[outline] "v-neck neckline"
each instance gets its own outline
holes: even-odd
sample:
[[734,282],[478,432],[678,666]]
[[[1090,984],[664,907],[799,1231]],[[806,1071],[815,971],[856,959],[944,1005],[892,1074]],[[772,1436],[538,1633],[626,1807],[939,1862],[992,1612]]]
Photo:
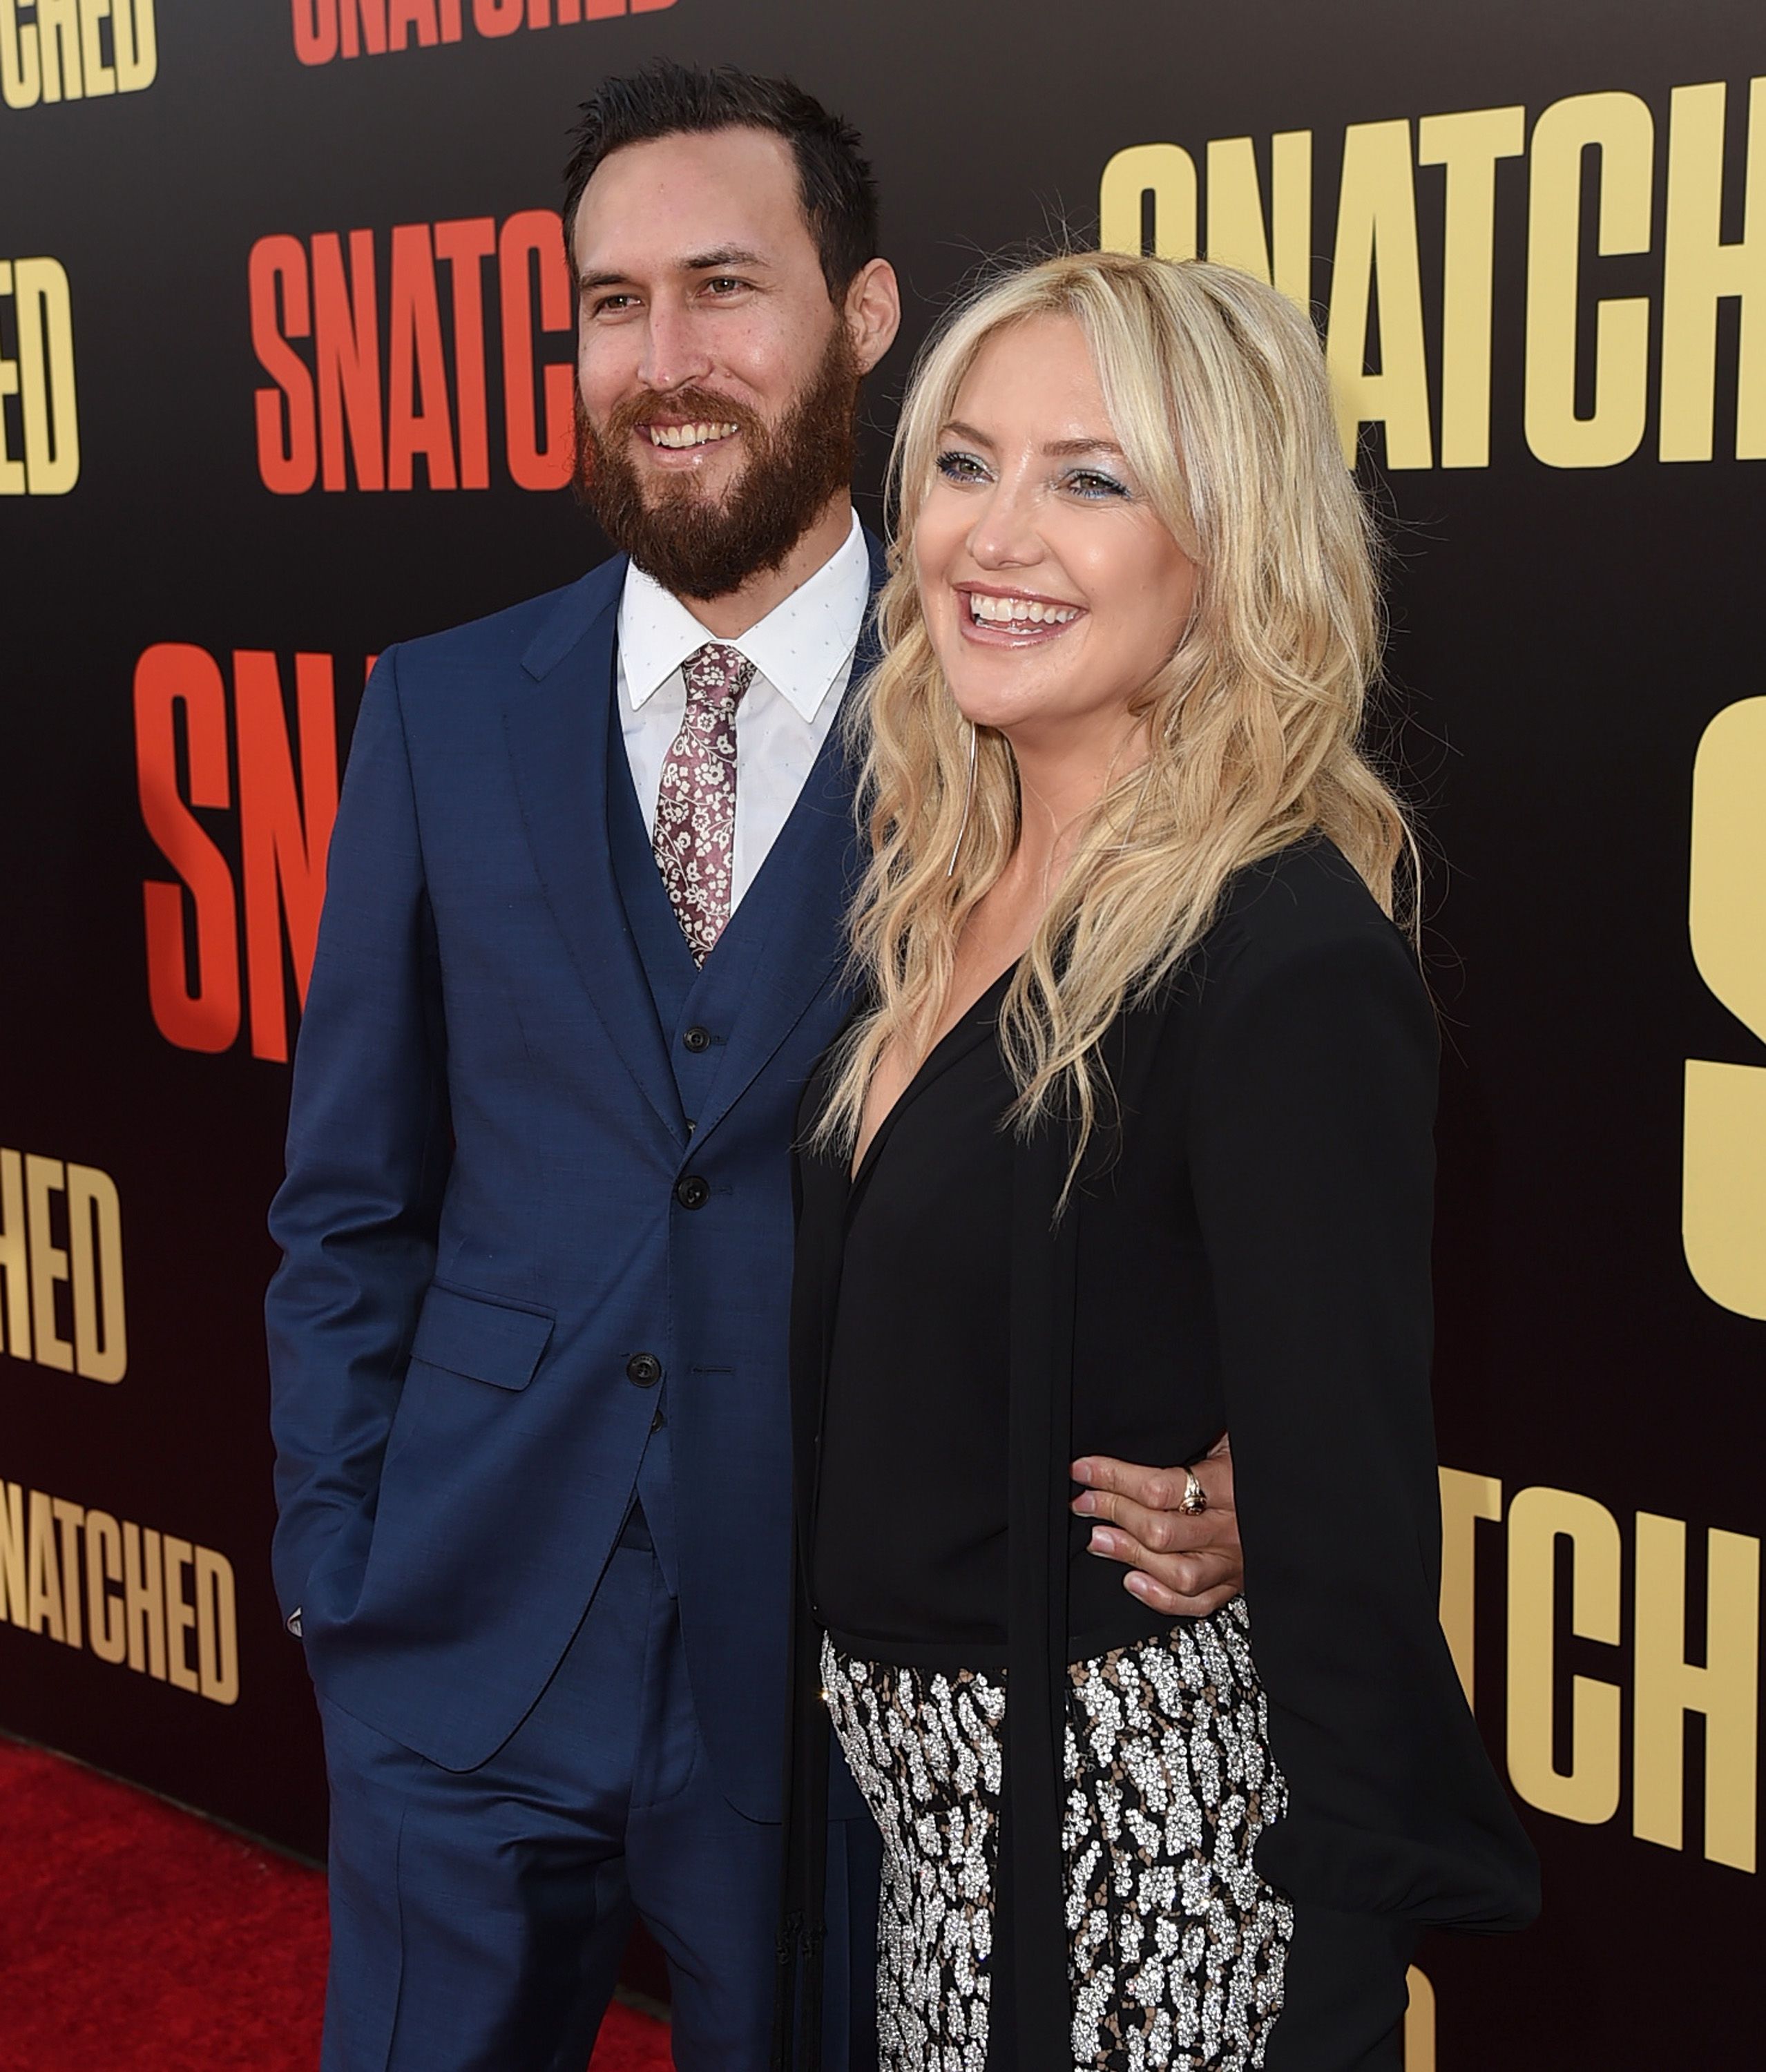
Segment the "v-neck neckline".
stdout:
[[1018,967],[1015,962],[999,975],[934,1045],[880,1120],[856,1168],[847,1168],[848,1207],[854,1205],[897,1120],[932,1081],[995,1028],[997,1018],[982,1013],[1007,989]]

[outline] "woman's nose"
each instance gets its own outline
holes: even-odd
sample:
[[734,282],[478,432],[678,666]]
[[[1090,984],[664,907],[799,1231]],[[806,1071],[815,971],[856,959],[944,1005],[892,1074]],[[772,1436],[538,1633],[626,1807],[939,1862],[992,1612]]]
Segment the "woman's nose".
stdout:
[[992,491],[971,532],[969,545],[972,557],[983,566],[997,567],[1029,565],[1041,557],[1042,549],[1035,527],[1029,497],[1012,486],[1002,483]]

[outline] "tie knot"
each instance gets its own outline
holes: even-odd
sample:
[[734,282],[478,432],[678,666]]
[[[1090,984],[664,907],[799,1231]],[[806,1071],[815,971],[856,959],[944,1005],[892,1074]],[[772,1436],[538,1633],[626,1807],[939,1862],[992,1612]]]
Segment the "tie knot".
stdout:
[[696,651],[682,665],[688,704],[715,706],[726,703],[732,711],[750,685],[755,672],[755,665],[732,645],[711,641]]

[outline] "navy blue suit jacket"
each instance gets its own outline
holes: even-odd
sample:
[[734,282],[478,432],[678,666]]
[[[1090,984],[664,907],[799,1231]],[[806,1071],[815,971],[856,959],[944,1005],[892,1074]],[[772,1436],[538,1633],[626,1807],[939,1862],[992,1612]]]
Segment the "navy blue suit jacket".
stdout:
[[[790,1138],[802,1085],[843,1018],[841,919],[856,858],[851,779],[835,729],[786,826],[707,964],[695,1011],[722,1046],[691,1132],[657,1011],[615,883],[606,820],[608,767],[621,558],[551,595],[382,656],[364,698],[330,853],[329,887],[295,1065],[286,1178],[271,1216],[285,1258],[267,1299],[279,1507],[273,1566],[284,1614],[297,1610],[314,1681],[343,1709],[447,1768],[471,1768],[495,1752],[536,1698],[581,1619],[628,1507],[661,1405],[671,1451],[680,1617],[700,1730],[725,1796],[751,1818],[779,1815],[792,1508],[786,1345],[792,1225]],[[697,1208],[675,1193],[689,1173],[710,1187]]]

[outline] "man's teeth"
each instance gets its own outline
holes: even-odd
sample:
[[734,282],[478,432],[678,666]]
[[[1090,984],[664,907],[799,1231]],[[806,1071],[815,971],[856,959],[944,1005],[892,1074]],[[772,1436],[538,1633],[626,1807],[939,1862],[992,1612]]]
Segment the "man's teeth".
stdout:
[[734,423],[703,422],[679,426],[665,426],[652,424],[647,427],[654,446],[679,449],[692,447],[711,442],[733,435],[737,428]]
[[1080,615],[1078,608],[1043,603],[1040,601],[989,596],[970,592],[968,598],[972,619],[978,623],[997,624],[1015,623],[1066,624]]

